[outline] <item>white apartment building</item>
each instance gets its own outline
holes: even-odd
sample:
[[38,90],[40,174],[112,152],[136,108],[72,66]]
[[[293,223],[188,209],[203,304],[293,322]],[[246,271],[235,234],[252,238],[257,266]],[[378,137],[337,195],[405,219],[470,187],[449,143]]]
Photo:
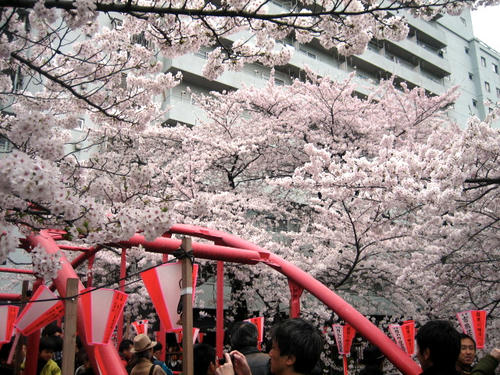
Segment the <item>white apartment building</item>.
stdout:
[[[289,84],[293,79],[303,76],[303,67],[307,65],[320,75],[342,80],[351,72],[356,71],[360,95],[367,94],[371,85],[377,85],[380,79],[388,78],[394,75],[396,83],[403,81],[411,88],[417,86],[423,87],[430,95],[437,95],[456,85],[460,86],[461,94],[450,114],[461,126],[465,126],[467,120],[472,114],[484,119],[492,105],[500,100],[500,53],[494,50],[474,37],[470,13],[467,9],[460,17],[444,15],[429,22],[407,16],[410,32],[408,38],[400,42],[395,42],[384,40],[372,40],[363,55],[347,57],[341,56],[334,50],[324,50],[317,41],[304,45],[290,39],[285,42],[294,47],[296,51],[288,65],[275,68],[275,83],[280,84]],[[182,84],[170,90],[165,98],[165,105],[172,106],[165,123],[174,125],[177,121],[195,125],[203,114],[192,103],[186,87],[195,92],[208,92],[212,90],[231,90],[239,88],[243,84],[261,86],[269,79],[270,69],[264,66],[255,64],[247,65],[241,72],[226,72],[215,81],[210,81],[201,76],[201,72],[210,48],[202,48],[198,53],[175,58],[162,60],[167,71],[182,71],[184,78]],[[500,126],[498,120],[495,126]]]

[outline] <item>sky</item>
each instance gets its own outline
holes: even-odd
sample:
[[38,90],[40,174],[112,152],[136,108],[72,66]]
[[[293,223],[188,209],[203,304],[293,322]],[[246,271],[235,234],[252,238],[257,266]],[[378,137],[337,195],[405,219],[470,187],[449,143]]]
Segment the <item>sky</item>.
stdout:
[[497,6],[482,8],[477,11],[472,11],[472,19],[474,35],[481,40],[500,53],[500,5]]

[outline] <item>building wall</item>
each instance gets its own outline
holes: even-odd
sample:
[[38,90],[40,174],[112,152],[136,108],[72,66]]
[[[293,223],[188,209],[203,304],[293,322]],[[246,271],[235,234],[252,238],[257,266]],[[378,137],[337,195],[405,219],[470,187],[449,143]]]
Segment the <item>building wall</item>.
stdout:
[[[455,17],[446,15],[429,22],[406,15],[411,29],[408,39],[398,42],[373,40],[362,55],[349,57],[338,56],[335,50],[326,51],[316,41],[304,46],[290,39],[284,43],[296,49],[288,66],[276,67],[275,82],[279,84],[289,84],[293,79],[301,76],[301,71],[306,65],[313,69],[317,74],[339,80],[345,79],[352,71],[356,71],[360,94],[367,94],[372,86],[378,84],[379,80],[395,75],[397,82],[405,81],[409,87],[419,86],[424,88],[432,95],[438,95],[457,85],[461,87],[461,94],[449,115],[464,128],[469,117],[475,115],[482,119],[489,113],[489,106],[482,103],[487,99],[494,103],[500,100],[500,54],[474,38],[470,11],[464,11],[461,16]],[[247,65],[241,72],[225,72],[217,81],[208,81],[200,75],[210,49],[205,48],[197,53],[164,61],[166,71],[183,71],[185,79],[183,86],[172,89],[168,95],[171,99],[170,104],[175,104],[166,121],[173,124],[177,121],[194,124],[203,119],[203,115],[190,101],[183,98],[183,93],[188,85],[193,91],[228,90],[240,88],[244,84],[262,87],[269,78],[270,69],[256,64]],[[500,127],[499,120],[494,126]]]

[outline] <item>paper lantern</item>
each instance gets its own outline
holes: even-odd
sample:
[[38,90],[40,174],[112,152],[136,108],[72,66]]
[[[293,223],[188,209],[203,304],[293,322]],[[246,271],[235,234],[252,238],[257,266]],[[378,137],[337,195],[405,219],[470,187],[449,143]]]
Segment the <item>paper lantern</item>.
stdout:
[[2,344],[10,342],[13,333],[14,325],[19,309],[19,307],[11,305],[4,305],[0,307],[0,344]]
[[477,349],[483,349],[485,345],[486,327],[486,311],[482,310],[470,310],[457,313],[457,318],[464,333],[470,336],[475,340]]
[[355,336],[356,332],[354,328],[347,324],[346,325],[334,324],[332,326],[335,339],[339,353],[343,358],[343,369],[344,375],[348,375],[348,370],[347,357],[350,353],[352,342]]
[[111,289],[100,289],[92,290],[92,288],[82,290],[81,299],[82,306],[83,304],[85,333],[88,345],[99,345],[108,344],[111,336],[115,328],[122,311],[127,298],[126,293]]
[[346,325],[334,324],[333,326],[332,324],[333,332],[336,341],[339,354],[346,355],[350,353],[352,342],[355,336],[356,332],[354,328],[347,324]]
[[[183,337],[183,329],[181,328],[179,329],[175,329],[171,332],[174,332],[176,336],[177,343],[180,344],[182,343]],[[198,337],[200,329],[198,328],[194,328],[192,329],[193,335],[193,343],[194,345]]]
[[35,292],[29,303],[28,303],[19,316],[14,324],[17,330],[26,336],[30,335],[50,323],[61,318],[64,314],[64,304],[47,286],[41,285]]
[[132,325],[134,328],[137,334],[146,334],[147,336],[148,326],[148,320],[140,320],[132,323]]
[[[181,327],[178,323],[180,316],[178,310],[181,296],[182,278],[182,265],[180,262],[164,264],[141,273],[141,276],[157,313],[167,332],[170,332]],[[198,265],[193,265],[192,278],[192,290],[184,292],[192,293],[193,303],[194,301],[196,284],[198,269]]]
[[415,355],[415,326],[413,320],[409,320],[400,325],[395,324],[389,325],[389,330],[393,338],[397,345],[409,355]]

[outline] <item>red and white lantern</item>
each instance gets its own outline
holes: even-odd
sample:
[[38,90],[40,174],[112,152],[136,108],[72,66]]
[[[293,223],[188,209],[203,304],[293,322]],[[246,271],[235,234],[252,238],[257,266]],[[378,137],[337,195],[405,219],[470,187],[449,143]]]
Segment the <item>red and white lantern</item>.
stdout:
[[393,324],[389,326],[389,330],[393,338],[397,345],[409,355],[415,355],[415,325],[413,320],[408,320],[401,325]]
[[[183,337],[183,329],[181,328],[179,329],[175,329],[171,332],[174,332],[176,336],[177,343],[180,344],[182,343]],[[193,343],[194,345],[198,337],[200,329],[198,328],[193,328],[192,331]]]
[[475,340],[477,349],[483,349],[485,345],[486,331],[486,311],[482,310],[470,310],[457,313],[457,318],[462,329],[464,333],[470,336]]
[[127,298],[126,293],[111,289],[99,289],[93,290],[89,288],[82,291],[81,300],[84,312],[84,319],[85,333],[88,345],[101,345],[108,344],[122,311]]
[[[141,273],[141,276],[157,313],[167,332],[171,332],[182,327],[178,323],[180,319],[180,313],[177,312],[181,296],[182,280],[182,265],[180,262],[164,264]],[[192,291],[186,291],[182,294],[192,293],[193,303],[195,296],[195,292],[198,270],[198,265],[194,264],[192,274]]]
[[27,336],[35,332],[50,323],[61,318],[64,314],[64,304],[47,286],[41,285],[35,292],[29,303],[28,303],[14,323],[17,330],[24,335]]
[[135,330],[137,335],[140,334],[146,334],[147,336],[148,328],[148,320],[140,320],[132,323],[132,327],[133,326]]
[[334,324],[333,326],[332,324],[333,332],[339,353],[340,354],[345,355],[349,355],[350,353],[352,342],[356,334],[356,332],[354,328],[347,324],[346,325]]
[[6,343],[10,342],[13,334],[14,324],[19,310],[19,306],[8,305],[0,306],[0,345]]
[[356,332],[354,328],[347,324],[346,325],[334,324],[332,326],[335,339],[339,353],[343,356],[344,375],[348,375],[347,357],[350,353],[352,342],[356,334]]

